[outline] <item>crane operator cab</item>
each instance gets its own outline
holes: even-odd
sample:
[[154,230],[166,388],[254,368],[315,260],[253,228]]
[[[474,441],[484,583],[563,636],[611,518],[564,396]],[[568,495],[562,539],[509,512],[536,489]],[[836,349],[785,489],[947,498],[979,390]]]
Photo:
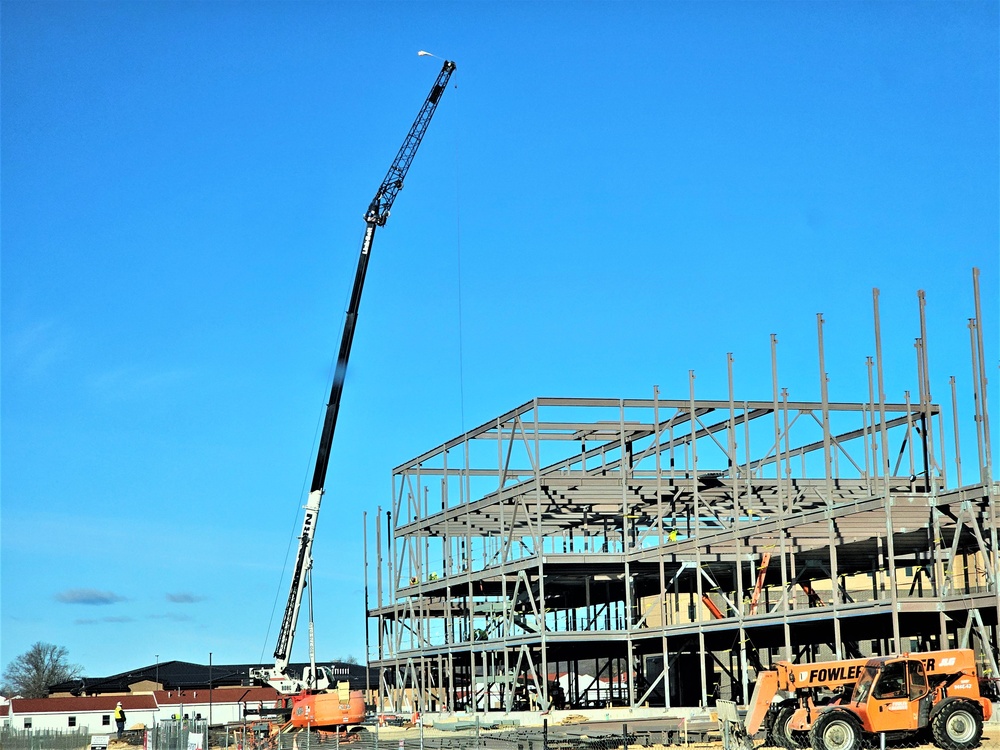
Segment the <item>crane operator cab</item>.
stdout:
[[314,676],[311,667],[308,666],[303,669],[302,678],[303,683],[311,690],[321,691],[329,688],[334,682],[329,667],[323,666],[317,666],[316,671]]

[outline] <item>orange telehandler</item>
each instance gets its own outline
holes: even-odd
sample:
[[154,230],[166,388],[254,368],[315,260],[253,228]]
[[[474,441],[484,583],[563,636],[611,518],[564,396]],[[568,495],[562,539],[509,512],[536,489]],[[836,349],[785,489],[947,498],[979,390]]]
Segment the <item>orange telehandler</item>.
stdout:
[[805,715],[821,706],[841,703],[850,696],[852,689],[868,660],[863,658],[804,664],[795,664],[785,661],[778,662],[770,669],[759,671],[746,720],[748,734],[752,736],[763,726],[767,729],[768,744],[794,749],[809,746],[808,728],[793,731],[790,725],[795,714]]
[[[747,730],[752,736],[768,718],[771,737],[787,747],[804,747],[806,737],[813,750],[859,750],[867,736],[883,734],[893,740],[929,731],[935,745],[945,750],[967,750],[980,744],[983,722],[992,717],[992,685],[979,677],[974,653],[970,648],[938,651],[800,665],[780,661],[773,670],[762,672],[755,687],[747,719]],[[818,698],[823,689],[830,694]]]

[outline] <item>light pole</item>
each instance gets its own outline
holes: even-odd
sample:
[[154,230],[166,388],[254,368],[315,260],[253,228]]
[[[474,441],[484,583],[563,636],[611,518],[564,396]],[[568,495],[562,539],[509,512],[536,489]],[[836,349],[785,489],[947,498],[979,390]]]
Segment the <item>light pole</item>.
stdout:
[[212,652],[209,652],[209,705],[208,724],[209,730],[212,725],[212,656]]

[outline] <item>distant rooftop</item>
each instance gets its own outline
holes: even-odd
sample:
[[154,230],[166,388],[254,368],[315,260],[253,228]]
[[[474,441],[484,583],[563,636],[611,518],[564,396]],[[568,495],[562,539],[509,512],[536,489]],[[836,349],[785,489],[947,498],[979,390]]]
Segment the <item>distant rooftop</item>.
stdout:
[[[269,667],[273,664],[219,664],[207,665],[173,660],[134,669],[106,677],[84,676],[49,686],[50,693],[68,693],[79,696],[129,692],[132,685],[146,681],[160,684],[163,690],[183,690],[207,688],[210,682],[212,687],[242,686],[250,687],[255,683],[250,677],[250,670],[262,666]],[[347,678],[354,689],[362,689],[365,684],[366,669],[364,664],[350,664],[342,662],[321,662],[333,668],[335,676]],[[309,665],[305,663],[290,664],[289,672],[300,672]]]

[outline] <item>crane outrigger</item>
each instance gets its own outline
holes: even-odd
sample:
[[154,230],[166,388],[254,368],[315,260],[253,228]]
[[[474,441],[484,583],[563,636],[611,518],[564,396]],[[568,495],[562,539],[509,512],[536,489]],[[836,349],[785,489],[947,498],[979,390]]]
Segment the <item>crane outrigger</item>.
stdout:
[[350,691],[348,683],[340,683],[332,690],[334,678],[329,668],[316,665],[310,588],[309,649],[311,662],[301,675],[289,675],[288,669],[303,596],[311,579],[313,541],[327,474],[330,455],[361,298],[376,229],[385,225],[395,200],[448,82],[456,67],[454,62],[446,61],[364,216],[366,227],[344,325],[337,362],[321,435],[287,601],[274,653],[274,667],[251,670],[251,677],[271,685],[283,696],[292,696],[291,726],[320,728],[356,724],[363,720],[365,712],[363,691]]

